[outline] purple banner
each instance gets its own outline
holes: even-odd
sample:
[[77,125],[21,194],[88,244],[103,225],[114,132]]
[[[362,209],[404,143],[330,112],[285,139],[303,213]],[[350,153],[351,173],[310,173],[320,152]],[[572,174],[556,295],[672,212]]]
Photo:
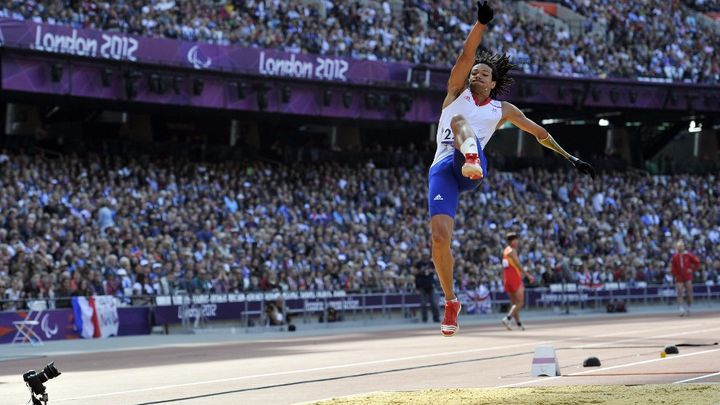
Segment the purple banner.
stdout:
[[[527,289],[527,304],[530,306],[545,306],[562,305],[566,303],[573,305],[590,302],[607,303],[615,300],[628,301],[635,301],[660,302],[670,300],[677,296],[675,288],[670,286],[654,287],[649,287],[645,288],[625,288],[612,290],[598,289],[589,289],[581,288],[576,291],[563,293],[561,292],[551,292],[545,289]],[[701,298],[710,298],[720,296],[720,286],[693,285],[693,294],[696,299]],[[498,293],[497,298],[508,298],[504,294]]]
[[168,65],[175,67],[184,67],[199,70],[224,71],[257,75],[366,84],[377,82],[405,81],[409,64],[356,60],[340,57],[289,53],[279,51],[219,45],[159,38],[151,38],[87,29],[76,29],[71,27],[5,19],[0,19],[0,42],[7,47],[20,48],[100,59]]
[[[270,294],[264,298],[262,294],[252,294],[237,302],[206,302],[211,300],[206,299],[200,302],[185,306],[175,305],[159,305],[153,308],[155,324],[160,325],[176,323],[180,323],[184,317],[191,319],[201,316],[211,320],[228,320],[239,319],[245,316],[259,316],[263,311],[263,302],[274,302],[277,298],[278,294]],[[415,294],[378,294],[376,295],[358,295],[298,298],[285,298],[284,303],[285,307],[289,313],[298,313],[302,312],[317,313],[324,311],[328,307],[332,307],[340,311],[377,311],[397,309],[405,307],[419,307],[420,301],[419,295]]]
[[[39,325],[25,326],[44,341],[72,339],[79,339],[80,335],[75,331],[73,311],[70,309],[44,310],[37,319]],[[120,324],[118,336],[150,334],[149,307],[135,307],[133,308],[118,308],[118,315]],[[18,311],[16,312],[0,312],[0,344],[11,343],[16,336],[18,331],[13,322],[25,320],[28,311]]]
[[[365,91],[359,87],[331,89],[329,104],[325,103],[324,88],[316,83],[302,82],[292,84],[290,100],[284,100],[281,86],[272,86],[264,95],[266,106],[260,106],[257,92],[250,83],[241,98],[233,80],[206,72],[199,72],[190,76],[182,74],[183,81],[178,90],[167,89],[163,92],[153,92],[148,79],[155,71],[140,70],[142,76],[135,80],[136,95],[132,98],[133,102],[164,104],[247,111],[260,111],[289,114],[355,119],[388,120],[398,120],[395,104],[371,107],[364,102]],[[96,61],[55,61],[49,55],[45,58],[42,54],[24,55],[5,52],[2,59],[2,90],[113,100],[129,100],[125,79],[117,67],[108,68]],[[436,121],[440,114],[442,98],[431,92],[415,95],[401,118],[407,121],[431,123]],[[374,90],[377,97],[385,96],[391,104],[398,91]],[[51,79],[51,67],[59,62],[63,67],[56,82]],[[194,94],[192,82],[197,79],[204,81],[201,94]],[[111,70],[111,78],[107,84],[103,84],[102,73],[105,69]]]
[[[324,102],[324,87],[317,82],[347,83],[373,86],[378,97],[402,94],[411,97],[412,102],[400,116],[407,121],[430,123],[437,121],[449,72],[447,68],[414,69],[413,83],[423,82],[428,71],[430,88],[411,88],[406,85],[409,69],[415,65],[407,63],[370,61],[330,56],[288,53],[280,51],[145,37],[0,18],[0,43],[11,51],[4,53],[2,64],[2,88],[8,90],[127,101],[126,88],[119,76],[117,61],[139,63],[135,68],[146,77],[156,72],[156,66],[186,69],[172,74],[184,77],[180,92],[166,91],[163,95],[149,90],[147,77],[138,81],[134,101],[250,111],[260,111],[356,119],[395,119],[397,113],[390,108],[401,104],[392,100],[384,107],[371,109],[363,104],[366,89],[350,88],[334,89],[329,103]],[[650,83],[637,80],[525,75],[518,72],[507,98],[516,102],[571,107],[602,107],[686,111],[720,111],[720,100],[717,85]],[[219,72],[237,73],[265,82],[265,77],[293,79],[291,100],[282,101],[280,89],[275,88],[267,94],[266,107],[259,107],[253,83],[245,83],[247,96],[239,97],[234,77]],[[57,82],[51,82],[50,63],[62,65]],[[115,71],[109,83],[101,84],[100,73],[104,70]],[[191,91],[193,80],[202,80],[204,85],[200,95]],[[34,50],[33,55],[21,54],[17,49]],[[64,59],[64,55],[78,56],[82,59]],[[347,99],[340,91],[351,93]]]

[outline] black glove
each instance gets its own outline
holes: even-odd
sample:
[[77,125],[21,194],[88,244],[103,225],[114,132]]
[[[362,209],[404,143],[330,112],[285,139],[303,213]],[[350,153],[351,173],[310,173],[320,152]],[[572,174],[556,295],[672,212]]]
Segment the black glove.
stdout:
[[481,1],[477,1],[478,11],[478,20],[481,24],[486,25],[493,19],[494,15],[494,10],[489,6],[487,1],[484,1],[481,5]]
[[574,167],[582,173],[590,175],[593,180],[595,177],[595,171],[593,167],[588,163],[577,158],[575,158],[571,160],[571,161]]

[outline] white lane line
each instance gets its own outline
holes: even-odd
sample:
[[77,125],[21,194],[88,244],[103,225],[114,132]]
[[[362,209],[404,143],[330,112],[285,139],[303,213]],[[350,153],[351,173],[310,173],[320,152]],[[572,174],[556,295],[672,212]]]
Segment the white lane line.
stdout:
[[693,381],[707,378],[715,376],[720,376],[720,372],[715,372],[717,373],[713,373],[697,377],[682,380],[674,382],[674,384],[678,384],[685,383]]
[[[653,359],[629,363],[596,369],[567,374],[571,376],[582,375],[622,368],[651,363],[662,361],[667,361],[679,358],[687,357],[716,352],[720,351],[720,349],[714,349],[710,350],[678,355],[674,355],[671,357]],[[494,387],[497,388],[504,388],[520,386],[540,382],[545,382],[561,378],[563,376],[556,376],[521,382]]]
[[[651,337],[653,338],[641,337],[624,339],[610,342],[614,344],[618,343],[622,343],[641,340],[656,339],[670,337],[689,335],[695,334],[699,332],[706,332],[720,330],[720,326],[719,328],[704,329],[700,331],[695,330],[691,331],[681,332],[677,332],[669,334],[662,335]],[[598,346],[607,346],[609,342],[598,342],[598,343],[576,346],[571,347],[574,349],[581,349],[590,348]],[[671,328],[674,329],[680,329],[678,328]]]
[[[457,351],[436,353],[431,353],[419,355],[368,361],[342,364],[311,368],[241,376],[221,379],[209,380],[142,388],[106,393],[102,393],[76,397],[56,399],[54,402],[96,398],[144,392],[178,388],[243,380],[297,374],[301,374],[311,372],[332,370],[410,360],[415,360],[454,355],[466,354],[497,350],[509,349],[530,346],[534,346],[552,343],[559,343],[587,339],[587,336],[579,336],[570,338],[546,341],[532,342]],[[657,331],[657,327],[636,331],[623,331],[593,336],[596,338],[609,337],[631,333],[639,333]],[[684,326],[688,328],[689,324]]]
[[295,374],[301,374],[310,372],[331,370],[386,363],[410,360],[414,360],[453,355],[474,353],[502,349],[508,349],[538,344],[542,344],[551,343],[551,340],[546,342],[528,343],[500,346],[449,352],[433,353],[419,355],[351,363],[319,367],[277,372],[234,377],[222,379],[209,380],[178,384],[144,388],[108,393],[96,394],[78,397],[66,398],[54,400],[55,402],[102,397],[159,390],[226,382],[258,378],[272,377]]

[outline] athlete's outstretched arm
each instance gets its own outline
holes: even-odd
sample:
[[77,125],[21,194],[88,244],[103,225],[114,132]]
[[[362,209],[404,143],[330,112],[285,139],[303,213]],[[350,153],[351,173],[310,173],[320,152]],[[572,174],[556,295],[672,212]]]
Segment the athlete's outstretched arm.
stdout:
[[581,172],[589,175],[594,178],[595,174],[594,168],[589,164],[570,154],[564,150],[544,128],[525,116],[523,112],[511,103],[502,101],[503,119],[510,122],[522,130],[531,134],[536,137],[539,143],[545,147],[554,151],[568,160]]
[[488,5],[486,0],[482,5],[478,0],[478,19],[476,23],[472,28],[466,39],[462,50],[451,72],[448,82],[448,98],[454,99],[464,89],[467,84],[468,77],[474,63],[477,49],[482,41],[482,37],[486,29],[487,25],[492,19],[494,15],[494,10]]

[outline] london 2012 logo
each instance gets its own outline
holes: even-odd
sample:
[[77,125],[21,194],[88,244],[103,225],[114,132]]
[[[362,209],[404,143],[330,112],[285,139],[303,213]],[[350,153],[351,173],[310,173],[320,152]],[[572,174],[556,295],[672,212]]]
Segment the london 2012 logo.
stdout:
[[188,50],[187,57],[188,62],[196,69],[204,69],[209,68],[212,64],[212,60],[209,56],[204,58],[199,51],[199,45],[194,45]]

